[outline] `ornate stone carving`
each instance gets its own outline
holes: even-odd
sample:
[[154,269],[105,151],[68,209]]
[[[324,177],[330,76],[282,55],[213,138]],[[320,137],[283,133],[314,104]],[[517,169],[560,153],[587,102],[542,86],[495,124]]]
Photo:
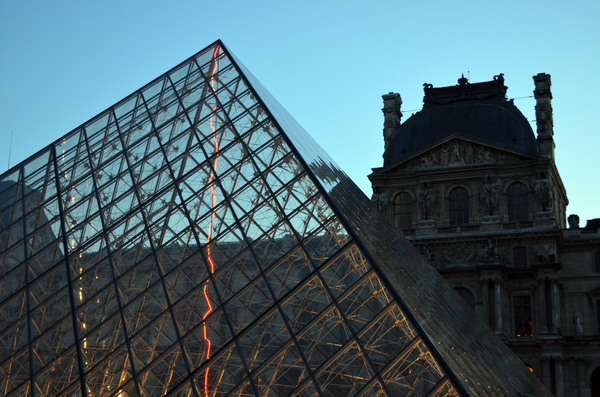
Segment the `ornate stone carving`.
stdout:
[[536,262],[541,263],[553,263],[557,261],[556,254],[556,247],[552,244],[544,244],[536,247]]
[[443,255],[447,262],[451,264],[466,264],[470,262],[473,258],[475,254],[475,249],[472,245],[468,245],[463,243],[464,244],[455,244],[451,246],[447,247],[443,250]]
[[497,214],[498,210],[498,203],[499,199],[500,185],[497,178],[489,176],[484,184],[482,189],[480,193],[480,200],[482,204],[482,215],[490,215]]
[[579,310],[577,309],[576,309],[573,320],[576,335],[583,335],[583,321],[582,316]]
[[579,216],[575,214],[572,214],[568,216],[568,219],[569,229],[579,229],[579,226],[580,220]]
[[381,211],[386,206],[388,202],[385,193],[382,192],[380,187],[374,187],[374,192],[371,198],[371,200]]
[[553,193],[553,189],[551,181],[548,178],[536,181],[533,187],[535,192],[539,210],[544,211],[548,211],[552,209]]
[[480,251],[480,255],[483,261],[497,261],[499,257],[496,243],[492,240],[488,240],[485,245],[484,245]]
[[433,219],[433,214],[436,201],[435,193],[426,182],[421,187],[418,197],[418,201],[421,214],[421,219],[426,220]]
[[499,160],[500,156],[494,153],[489,149],[480,145],[474,145],[468,142],[455,141],[443,145],[439,148],[426,153],[419,158],[417,163],[413,163],[412,167],[407,165],[407,169],[411,168],[424,169],[432,169],[449,166],[457,166],[478,163],[493,163]]
[[401,109],[402,101],[400,94],[391,92],[390,93],[382,96],[384,104],[382,111],[384,114],[384,126],[383,130],[384,142],[385,147],[384,151],[387,151],[393,134],[400,125],[402,116]]

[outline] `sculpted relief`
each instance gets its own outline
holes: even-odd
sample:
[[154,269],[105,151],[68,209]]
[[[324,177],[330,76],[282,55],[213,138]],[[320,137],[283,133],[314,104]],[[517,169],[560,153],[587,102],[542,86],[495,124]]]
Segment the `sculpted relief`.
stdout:
[[480,193],[480,200],[482,204],[483,215],[492,215],[498,213],[498,205],[500,193],[500,184],[496,177],[489,176],[483,185],[482,189]]
[[414,168],[421,169],[427,169],[451,166],[456,166],[472,164],[495,163],[504,156],[493,152],[488,148],[481,145],[477,145],[466,142],[455,141],[444,144],[444,145],[425,154],[418,159],[418,164],[415,164]]
[[435,193],[433,189],[426,183],[421,186],[421,188],[418,197],[418,201],[422,220],[429,220],[433,219],[434,212],[434,208],[436,201]]
[[536,181],[533,187],[536,195],[536,199],[538,204],[538,208],[543,211],[547,211],[552,209],[553,195],[553,188],[551,180],[547,178]]

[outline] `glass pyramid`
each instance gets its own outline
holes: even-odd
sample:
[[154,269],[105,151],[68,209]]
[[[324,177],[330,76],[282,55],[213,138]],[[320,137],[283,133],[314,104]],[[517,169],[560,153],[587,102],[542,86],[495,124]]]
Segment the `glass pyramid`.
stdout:
[[515,395],[520,392],[543,396],[547,392],[490,332],[473,319],[470,310],[383,218],[373,206],[219,40],[170,71],[0,176],[0,394],[14,396],[288,396],[396,396]]

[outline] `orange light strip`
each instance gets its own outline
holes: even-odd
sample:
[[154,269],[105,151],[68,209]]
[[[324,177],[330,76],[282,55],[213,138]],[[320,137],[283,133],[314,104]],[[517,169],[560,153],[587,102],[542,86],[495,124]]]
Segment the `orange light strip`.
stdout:
[[[216,100],[217,96],[215,85],[215,74],[218,68],[218,61],[217,57],[219,49],[218,44],[213,51],[213,62],[212,69],[210,73],[210,80],[211,88],[215,97],[215,103],[210,118],[210,127],[212,131],[214,143],[214,152],[215,156],[212,169],[209,178],[209,182],[212,198],[212,213],[207,235],[207,256],[210,267],[210,274],[213,274],[215,270],[215,264],[213,260],[210,246],[212,237],[213,225],[215,217],[216,197],[215,188],[213,184],[215,177],[215,170],[218,164],[219,148],[219,144],[216,135],[216,129],[214,121],[214,114],[217,108]],[[203,322],[213,310],[210,301],[208,293],[208,286],[209,280],[204,284],[203,292],[208,308],[202,317]],[[203,326],[203,332],[204,338],[207,342],[206,360],[210,360],[211,346],[211,341],[208,335],[206,321]],[[205,371],[204,388],[205,397],[209,397],[208,387],[209,381],[209,376],[210,366]]]

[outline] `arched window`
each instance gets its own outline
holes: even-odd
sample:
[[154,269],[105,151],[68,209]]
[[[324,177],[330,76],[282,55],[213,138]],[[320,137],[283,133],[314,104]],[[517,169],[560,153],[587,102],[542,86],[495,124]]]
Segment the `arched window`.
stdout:
[[451,225],[465,225],[469,223],[469,196],[467,191],[463,188],[457,187],[450,192],[449,199],[449,216]]
[[508,218],[510,222],[526,221],[528,218],[528,188],[522,183],[517,182],[510,185],[507,190],[507,206]]
[[459,288],[455,288],[455,290],[468,305],[474,310],[475,308],[475,300],[473,295],[467,288],[461,287],[457,287]]
[[413,227],[412,220],[414,208],[414,202],[410,194],[405,192],[401,192],[395,196],[394,201],[394,225],[398,228],[403,229],[410,229]]

